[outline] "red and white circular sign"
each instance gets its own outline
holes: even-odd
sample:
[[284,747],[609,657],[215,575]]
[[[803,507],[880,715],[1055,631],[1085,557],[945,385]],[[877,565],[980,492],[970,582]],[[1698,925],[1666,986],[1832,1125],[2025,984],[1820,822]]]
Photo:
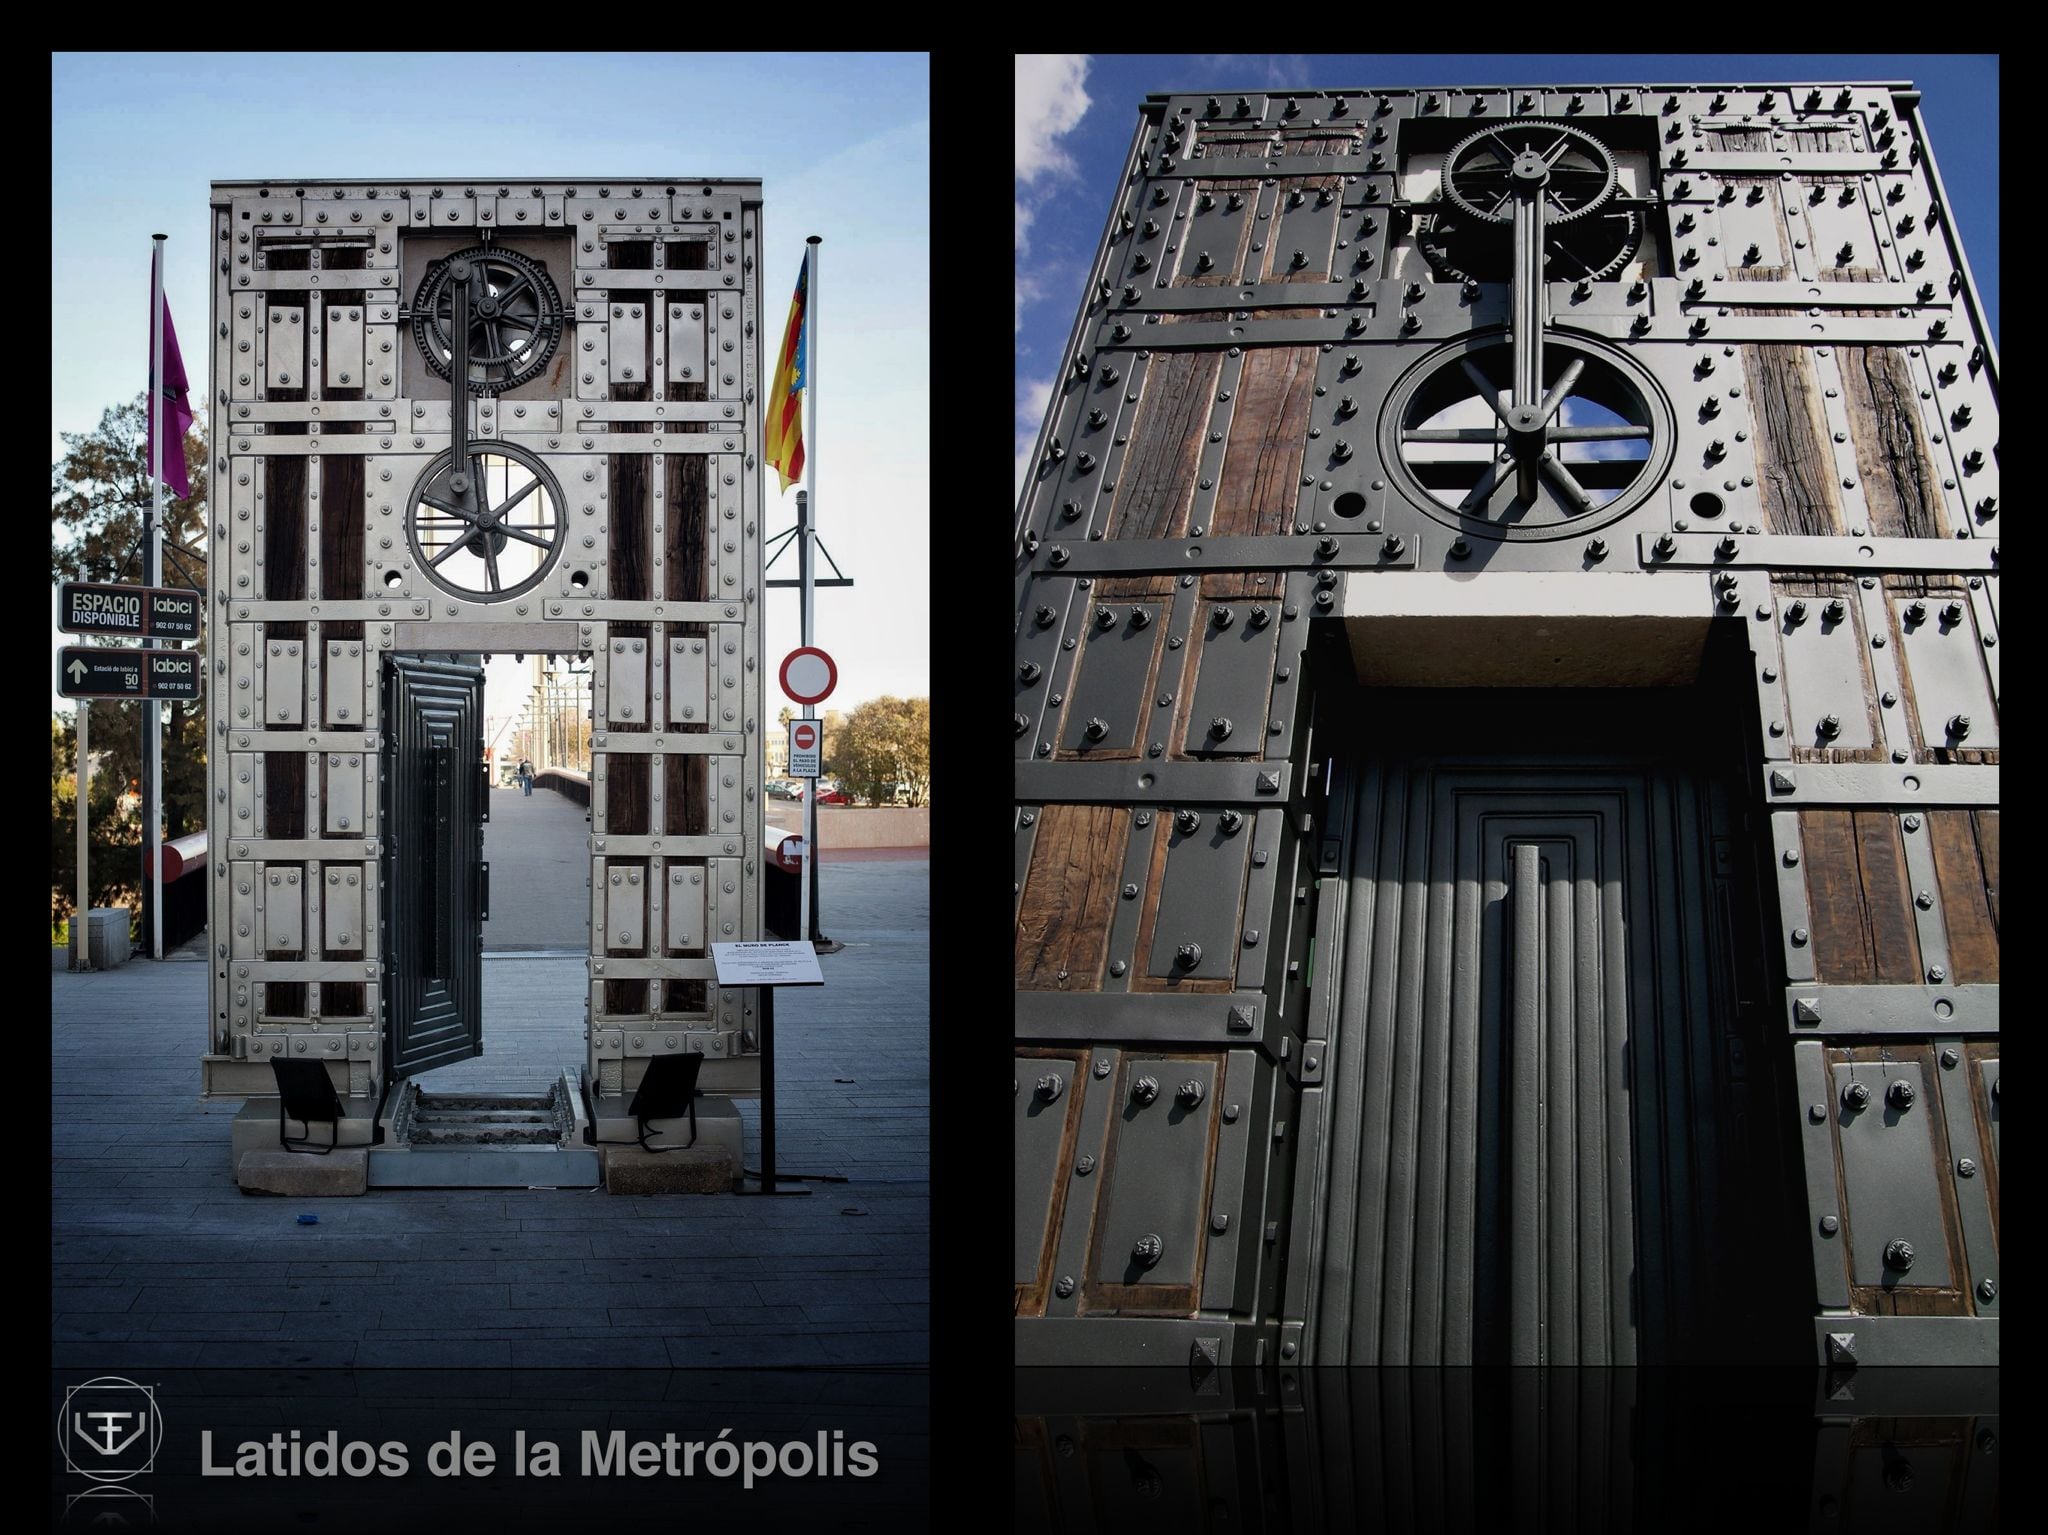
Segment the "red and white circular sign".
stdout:
[[793,727],[793,742],[798,749],[808,751],[816,746],[818,738],[816,727],[808,722],[796,722]]
[[795,649],[786,656],[780,667],[779,680],[785,695],[796,702],[807,705],[818,703],[829,697],[836,687],[837,675],[836,665],[828,654],[821,649],[806,646]]

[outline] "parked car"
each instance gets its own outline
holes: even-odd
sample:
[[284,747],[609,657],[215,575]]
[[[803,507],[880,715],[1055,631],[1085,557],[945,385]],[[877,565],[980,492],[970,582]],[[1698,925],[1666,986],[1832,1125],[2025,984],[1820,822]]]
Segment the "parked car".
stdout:
[[768,779],[764,785],[764,793],[768,798],[782,800],[799,800],[802,796],[801,786],[792,780],[784,779]]
[[820,782],[816,803],[820,805],[851,805],[853,801],[851,796],[839,785]]

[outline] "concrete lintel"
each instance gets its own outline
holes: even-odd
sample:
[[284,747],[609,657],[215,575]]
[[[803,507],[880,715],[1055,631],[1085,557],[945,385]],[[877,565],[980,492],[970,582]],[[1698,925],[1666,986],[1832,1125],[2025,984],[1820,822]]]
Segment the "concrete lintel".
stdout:
[[1342,614],[1361,682],[1379,686],[1496,687],[1683,686],[1696,680],[1716,603],[1706,579],[1620,572],[1437,572],[1353,573],[1346,581]]

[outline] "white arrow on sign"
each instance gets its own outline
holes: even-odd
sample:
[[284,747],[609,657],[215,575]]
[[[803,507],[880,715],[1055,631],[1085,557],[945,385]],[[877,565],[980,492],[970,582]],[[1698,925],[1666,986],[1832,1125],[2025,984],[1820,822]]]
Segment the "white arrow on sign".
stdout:
[[74,683],[81,681],[86,674],[87,669],[81,661],[74,659],[67,668],[71,675]]

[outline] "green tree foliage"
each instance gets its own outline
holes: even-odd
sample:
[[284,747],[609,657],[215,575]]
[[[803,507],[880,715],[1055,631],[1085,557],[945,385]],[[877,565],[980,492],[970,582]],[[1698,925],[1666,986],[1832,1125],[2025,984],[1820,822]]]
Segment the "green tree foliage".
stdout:
[[[52,579],[141,583],[145,569],[140,534],[151,494],[146,438],[147,396],[139,393],[133,401],[107,409],[92,432],[60,434],[65,452],[52,469]],[[122,817],[115,802],[141,775],[141,704],[105,701],[92,704],[90,743],[94,757],[90,829],[93,903],[132,901],[140,880],[141,827],[134,816]],[[168,704],[163,750],[165,838],[176,838],[206,825],[206,723],[204,701]],[[203,414],[183,444],[192,496],[180,499],[165,490],[162,585],[206,590],[208,447]],[[70,910],[75,892],[75,824],[72,807],[75,734],[69,721],[53,722],[53,915]]]
[[899,784],[905,786],[910,805],[927,804],[930,792],[930,700],[886,696],[866,701],[849,714],[831,742],[833,767],[855,798],[870,804],[894,804]]

